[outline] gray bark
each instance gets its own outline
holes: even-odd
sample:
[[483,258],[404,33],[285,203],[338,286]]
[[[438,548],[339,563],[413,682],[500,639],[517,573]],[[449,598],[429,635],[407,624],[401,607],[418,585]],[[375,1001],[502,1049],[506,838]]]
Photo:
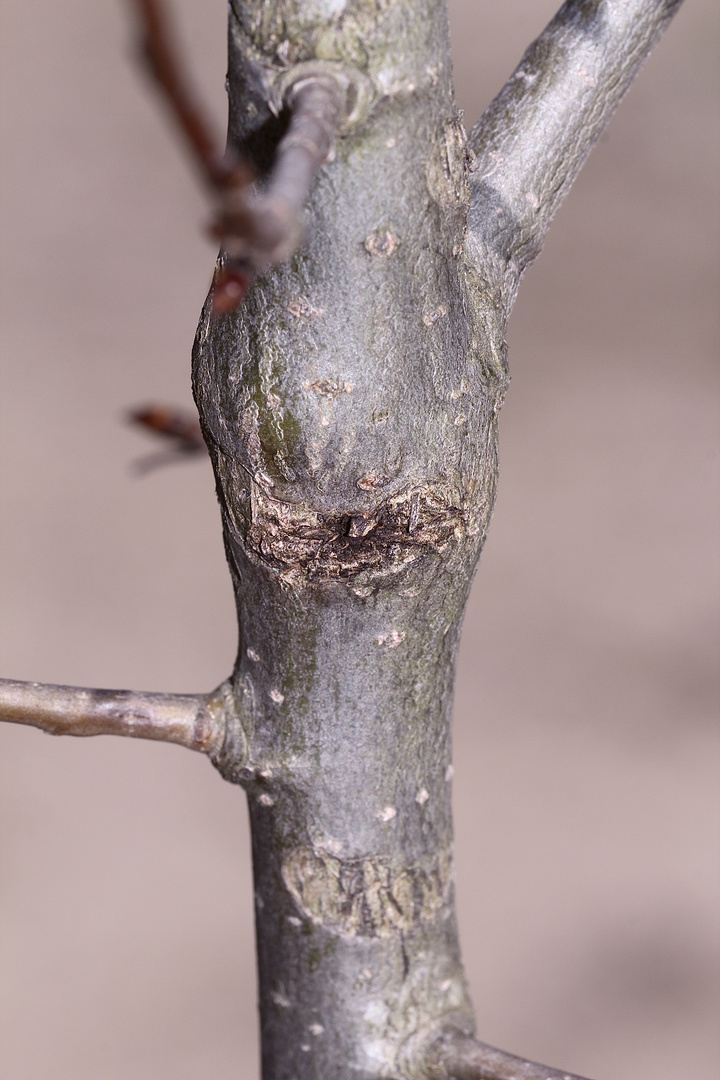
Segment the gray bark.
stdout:
[[242,307],[220,317],[210,294],[196,334],[193,387],[217,482],[227,554],[236,593],[240,644],[233,676],[216,694],[181,697],[90,692],[5,682],[0,691],[0,717],[70,734],[119,733],[174,741],[207,752],[225,778],[247,789],[252,824],[264,1080],[410,1080],[422,1077],[564,1076],[472,1041],[474,1022],[460,959],[453,900],[450,725],[455,664],[464,607],[492,512],[497,478],[497,418],[507,385],[506,325],[521,275],[539,251],[549,221],[621,95],[678,5],[677,0],[569,0],[467,139],[453,97],[446,15],[438,0],[232,1],[230,11],[230,144],[257,171],[266,194],[279,186],[273,166],[296,88],[315,79],[337,86],[343,103],[333,155],[310,188],[305,241],[288,262],[261,272]]
[[[475,171],[453,96],[445,11],[438,2],[268,5],[237,0],[230,15],[230,139],[260,172],[267,171],[283,127],[277,108],[293,78],[334,73],[349,83],[352,112],[310,195],[307,241],[288,263],[260,277],[243,308],[218,321],[206,305],[195,342],[194,391],[214,467],[238,609],[240,644],[232,685],[249,718],[247,759],[226,755],[218,766],[248,791],[253,835],[263,1064],[265,1079],[428,1076],[428,1044],[447,1028],[471,1034],[473,1021],[459,955],[453,904],[450,722],[455,661],[464,606],[492,511],[497,473],[497,418],[507,383],[505,326],[519,276],[539,247],[547,222],[638,65],[677,4],[568,3],[529,56],[535,66],[529,79],[514,78],[474,132]],[[507,167],[491,157],[500,180],[489,189],[485,166],[496,144],[507,154]],[[583,75],[568,89],[568,69]]]
[[359,83],[360,114],[315,185],[309,206],[307,242],[290,263],[260,278],[244,306],[225,320],[202,319],[195,350],[195,394],[216,472],[239,615],[240,647],[233,679],[237,694],[253,703],[250,760],[223,764],[223,772],[248,788],[253,835],[264,1077],[418,1076],[426,1037],[450,1023],[470,1032],[473,1023],[459,956],[452,892],[450,724],[454,667],[462,613],[494,498],[497,412],[507,382],[502,349],[488,348],[462,252],[467,200],[465,142],[452,96],[446,18],[440,4],[358,6],[341,20],[319,8],[310,20],[289,4],[272,11],[259,4],[231,11],[231,139],[261,170],[281,130],[269,107],[278,74],[272,60],[289,40],[296,65],[319,55]]

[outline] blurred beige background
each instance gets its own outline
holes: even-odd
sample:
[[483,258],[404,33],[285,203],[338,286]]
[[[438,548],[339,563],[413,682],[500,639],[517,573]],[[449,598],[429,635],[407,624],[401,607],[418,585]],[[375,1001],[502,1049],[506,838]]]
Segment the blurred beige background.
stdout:
[[[560,215],[543,254],[526,281],[511,326],[512,388],[501,420],[501,494],[465,626],[456,708],[457,885],[462,935],[481,1036],[494,1044],[604,1080],[717,1080],[720,1068],[718,1009],[718,566],[718,63],[718,10],[712,0],[688,2],[623,104]],[[2,7],[2,544],[0,673],[14,678],[183,692],[210,689],[230,671],[235,643],[234,617],[209,466],[205,461],[169,467],[138,479],[129,467],[153,445],[121,422],[124,408],[150,400],[189,403],[189,349],[214,259],[199,230],[206,213],[181,153],[130,60],[127,14],[118,0],[4,0]],[[0,733],[2,828],[0,919],[1,1056],[3,1080],[257,1080],[257,1055],[249,852],[243,792],[223,783],[204,759],[172,747],[119,740],[56,740],[9,724]],[[453,1],[458,97],[472,123],[554,11],[554,0]],[[223,117],[224,4],[185,0],[177,5],[201,84]]]

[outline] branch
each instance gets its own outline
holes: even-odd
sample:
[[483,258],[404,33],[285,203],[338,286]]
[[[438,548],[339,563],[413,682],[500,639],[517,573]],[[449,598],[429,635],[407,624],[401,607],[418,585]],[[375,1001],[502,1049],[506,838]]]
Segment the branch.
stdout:
[[129,411],[127,417],[130,422],[163,439],[165,443],[166,449],[144,456],[135,462],[133,469],[140,476],[158,467],[180,461],[206,453],[207,449],[197,413],[171,406],[152,404]]
[[308,71],[287,89],[281,106],[290,112],[289,128],[277,147],[273,168],[262,192],[256,191],[254,171],[231,152],[224,153],[197,99],[178,53],[162,0],[134,0],[140,21],[141,55],[167,101],[215,205],[210,233],[221,242],[221,265],[215,276],[212,311],[221,316],[233,310],[244,296],[257,273],[288,258],[302,240],[302,211],[319,168],[332,154],[336,128],[347,96],[345,87],[326,70]]
[[226,737],[229,709],[224,685],[209,695],[180,695],[147,693],[119,690],[101,690],[0,679],[0,721],[32,725],[54,735],[88,736],[106,734],[149,739],[175,743],[215,756],[220,752]]
[[469,1036],[454,1032],[447,1034],[436,1044],[432,1064],[436,1070],[432,1075],[443,1080],[584,1080],[579,1076],[525,1060],[477,1041]]
[[226,182],[230,166],[220,148],[220,142],[200,104],[179,54],[168,18],[161,0],[131,0],[137,9],[139,25],[140,55],[159,88],[164,92],[169,107],[185,139],[204,180],[212,188]]
[[527,50],[518,68],[470,133],[470,147],[478,157],[471,176],[470,255],[479,266],[480,259],[494,256],[511,300],[523,273],[539,252],[550,221],[568,192],[577,173],[642,64],[683,0],[568,0],[545,30]]
[[338,81],[326,73],[309,74],[292,85],[285,95],[284,104],[291,114],[288,130],[278,144],[272,170],[263,191],[259,193],[244,186],[227,186],[220,191],[219,209],[212,230],[223,244],[224,264],[214,280],[213,311],[218,316],[232,310],[246,292],[256,273],[288,259],[303,237],[302,212],[309,195],[311,186],[322,164],[332,155],[336,128],[341,115],[343,90]]

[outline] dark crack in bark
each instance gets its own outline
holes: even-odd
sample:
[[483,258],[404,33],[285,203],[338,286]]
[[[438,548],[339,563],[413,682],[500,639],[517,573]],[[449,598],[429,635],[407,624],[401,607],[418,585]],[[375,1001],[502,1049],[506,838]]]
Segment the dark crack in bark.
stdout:
[[404,568],[426,553],[443,551],[451,540],[462,537],[468,525],[465,509],[447,505],[428,491],[406,492],[381,504],[366,514],[350,515],[329,515],[317,513],[270,497],[257,485],[253,484],[250,528],[246,532],[244,547],[249,555],[278,571],[282,577],[295,579],[301,577],[314,582],[349,579],[365,571],[395,572]]

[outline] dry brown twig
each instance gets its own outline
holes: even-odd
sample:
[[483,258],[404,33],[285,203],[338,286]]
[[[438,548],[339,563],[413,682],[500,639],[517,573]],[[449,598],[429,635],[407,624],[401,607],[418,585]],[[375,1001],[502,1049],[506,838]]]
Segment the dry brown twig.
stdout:
[[225,734],[225,707],[221,691],[199,695],[160,694],[121,690],[104,690],[1,679],[0,721],[30,725],[54,735],[90,736],[108,734],[175,743],[209,754],[221,747]]
[[302,213],[313,181],[321,165],[332,155],[337,124],[341,116],[343,91],[337,81],[327,73],[310,74],[294,83],[286,94],[282,106],[290,113],[287,130],[277,147],[272,169],[261,190],[254,171],[231,150],[219,151],[219,142],[198,100],[179,55],[167,15],[161,0],[133,0],[139,17],[142,58],[167,102],[214,204],[209,234],[221,242],[221,255],[213,286],[212,313],[217,317],[230,313],[245,295],[257,273],[288,259],[303,238]]
[[[303,237],[302,214],[312,182],[321,166],[332,154],[336,127],[341,111],[341,87],[326,73],[310,75],[296,82],[288,91],[283,104],[290,114],[287,132],[278,144],[273,167],[262,190],[258,189],[256,173],[231,150],[222,151],[213,126],[199,100],[180,55],[164,5],[158,0],[133,0],[138,14],[141,59],[165,98],[213,204],[208,234],[221,243],[221,252],[213,283],[212,312],[216,318],[230,313],[244,297],[256,274],[289,258]],[[154,454],[140,460],[139,472],[206,450],[197,417],[177,408],[153,404],[130,412],[129,421],[163,437],[173,446],[169,453]]]
[[163,439],[166,449],[141,457],[133,466],[135,472],[143,474],[162,465],[168,464],[205,454],[207,450],[197,412],[172,406],[153,404],[129,410],[127,418],[130,423]]

